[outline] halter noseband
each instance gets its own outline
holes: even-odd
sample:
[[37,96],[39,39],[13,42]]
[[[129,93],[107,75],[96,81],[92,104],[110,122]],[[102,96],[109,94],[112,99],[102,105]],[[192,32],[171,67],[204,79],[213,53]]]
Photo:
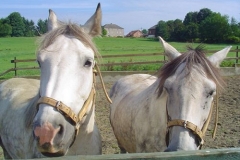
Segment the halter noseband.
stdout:
[[[167,126],[168,128],[175,126],[180,126],[190,130],[194,135],[196,135],[199,141],[199,143],[198,150],[199,148],[200,150],[204,143],[203,137],[204,137],[210,121],[214,105],[214,100],[212,103],[208,117],[203,126],[201,130],[197,125],[196,125],[190,122],[185,120],[177,119],[169,121],[168,120]],[[214,130],[212,137],[214,138],[216,133],[218,112],[218,93],[217,91],[216,98],[216,116]],[[168,130],[166,140],[168,146],[169,138],[169,129]],[[167,115],[168,117],[168,113],[167,111]]]
[[190,130],[193,134],[195,134],[200,141],[200,144],[198,145],[202,146],[204,142],[203,138],[204,134],[200,128],[196,125],[188,121],[179,119],[174,119],[176,120],[168,121],[167,126],[169,128],[175,126],[181,126],[185,128]]

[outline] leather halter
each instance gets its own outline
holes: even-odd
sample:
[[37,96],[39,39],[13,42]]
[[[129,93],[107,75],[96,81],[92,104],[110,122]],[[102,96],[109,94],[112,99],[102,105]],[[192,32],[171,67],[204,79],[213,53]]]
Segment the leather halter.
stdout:
[[55,108],[67,119],[71,121],[75,127],[75,136],[78,134],[80,126],[80,123],[82,119],[86,113],[88,109],[91,102],[92,102],[91,108],[92,107],[93,107],[95,100],[95,92],[96,94],[95,87],[95,83],[96,79],[95,77],[96,71],[94,71],[93,76],[93,83],[91,91],[86,101],[85,101],[83,106],[77,116],[72,109],[62,102],[49,97],[40,97],[37,103],[37,108],[39,108],[39,105],[42,104],[46,104],[51,106]]
[[[214,105],[214,102],[212,102],[212,103],[208,117],[203,126],[201,130],[197,125],[196,125],[190,122],[185,120],[177,119],[169,121],[168,120],[167,127],[169,128],[175,126],[181,126],[185,128],[190,130],[194,135],[196,135],[199,141],[199,143],[198,150],[199,148],[200,150],[204,143],[203,137],[204,137],[210,121]],[[216,133],[217,126],[218,108],[218,93],[217,91],[216,98],[216,114],[214,130],[212,137],[214,138]],[[168,145],[169,137],[166,138],[167,145]],[[169,129],[167,135],[168,137],[169,131]]]
[[[37,103],[37,109],[38,109],[40,104],[46,104],[51,106],[57,109],[66,119],[71,121],[71,122],[75,127],[75,135],[74,140],[79,133],[80,123],[85,115],[86,115],[86,113],[89,108],[90,107],[92,108],[95,103],[96,95],[95,87],[96,83],[96,76],[98,72],[100,77],[101,82],[105,95],[110,103],[112,103],[112,102],[107,93],[105,87],[100,70],[97,64],[95,66],[97,70],[94,69],[93,72],[93,82],[91,91],[86,101],[85,101],[83,106],[77,116],[71,108],[66,105],[62,102],[49,97],[40,97]],[[90,104],[92,101],[92,105],[90,106]]]

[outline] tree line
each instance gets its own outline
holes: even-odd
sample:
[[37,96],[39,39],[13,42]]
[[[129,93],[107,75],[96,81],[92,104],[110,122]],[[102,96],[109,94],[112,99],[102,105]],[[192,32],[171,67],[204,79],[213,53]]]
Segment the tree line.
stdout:
[[0,19],[0,37],[29,37],[38,36],[41,34],[42,34],[46,33],[47,29],[47,20],[45,20],[39,19],[36,26],[32,20],[29,20],[21,16],[20,13],[16,12],[12,12],[8,17]]
[[220,13],[212,12],[209,8],[204,8],[197,12],[191,12],[187,13],[183,21],[179,19],[166,21],[161,20],[157,23],[156,28],[155,36],[161,36],[165,39],[169,41],[195,42],[216,43],[240,43],[240,23],[235,20],[237,19],[232,18],[230,19],[227,15],[223,15],[223,17]]
[[[162,36],[166,41],[194,42],[217,43],[240,43],[240,23],[233,18],[230,19],[227,15],[223,15],[223,17],[220,13],[212,12],[209,8],[204,8],[197,12],[191,12],[187,13],[183,21],[179,19],[166,21],[161,20],[157,23],[156,28],[155,36]],[[0,18],[0,37],[27,37],[38,36],[47,32],[47,20],[39,19],[35,26],[34,22],[23,17],[18,12],[14,12],[5,18]],[[103,28],[103,35],[106,34],[104,30]]]

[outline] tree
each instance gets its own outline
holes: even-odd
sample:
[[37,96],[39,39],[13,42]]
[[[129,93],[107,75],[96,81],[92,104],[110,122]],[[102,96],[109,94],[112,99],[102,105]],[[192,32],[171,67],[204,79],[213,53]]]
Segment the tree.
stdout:
[[37,31],[36,35],[43,34],[47,32],[47,20],[45,20],[39,19],[36,27],[36,33]]
[[229,42],[230,43],[240,43],[240,23],[233,18],[231,20],[231,24],[227,15],[221,16],[220,13],[213,12],[207,8],[203,8],[198,12],[191,12],[187,13],[185,17],[183,22],[179,19],[174,20],[170,20],[166,22],[159,20],[156,30],[156,36],[163,36],[166,40],[177,41],[190,41],[201,40],[202,42],[219,43]]
[[220,13],[212,13],[212,14],[202,21],[199,27],[200,37],[203,42],[215,43],[220,42],[224,42],[228,36],[231,30],[229,25],[228,22],[228,17],[224,16],[223,15],[222,17]]
[[106,36],[107,35],[107,31],[103,26],[102,28],[102,36]]
[[168,27],[168,32],[170,36],[169,35],[169,40],[173,40],[176,38],[173,37],[173,33],[175,28],[174,27],[174,21],[172,20],[170,20],[166,22]]
[[185,38],[189,41],[194,41],[197,37],[198,39],[199,34],[198,29],[198,24],[196,23],[191,22],[190,24],[189,22],[189,24],[185,26]]
[[23,17],[23,21],[25,25],[24,36],[26,37],[30,37],[34,36],[35,30],[34,22],[31,20],[30,21],[26,19]]
[[142,32],[145,36],[148,32],[146,29],[143,29]]
[[0,19],[0,37],[4,37],[11,36],[12,32],[12,27],[8,24],[7,24],[5,19]]
[[185,26],[190,24],[191,23],[196,23],[197,25],[198,21],[198,12],[191,12],[187,13],[187,14],[184,19],[183,23]]
[[240,23],[237,23],[236,19],[235,18],[231,18],[230,27],[231,30],[227,39],[227,42],[230,43],[239,43],[240,41],[240,25],[239,25]]
[[170,36],[168,31],[168,27],[166,22],[164,21],[159,21],[156,27],[156,31],[155,36],[158,37],[156,36],[161,36],[163,39],[168,40]]
[[173,40],[178,41],[184,41],[185,39],[185,34],[184,36],[185,32],[185,27],[183,23],[180,19],[176,19],[176,21],[175,19],[173,23],[174,27],[174,30],[172,34],[173,39],[174,38]]
[[197,15],[197,20],[198,24],[199,24],[209,16],[213,13],[210,9],[207,8],[203,8],[202,10],[201,8]]
[[231,36],[235,36],[240,37],[240,26],[239,25],[240,23],[237,23],[236,19],[235,18],[231,18],[230,26],[231,28],[231,33],[230,34]]
[[13,26],[12,27],[12,32],[11,36],[13,37],[17,37],[24,36],[25,26],[24,21],[23,23],[23,19],[20,14],[21,13],[15,12],[14,12],[10,14],[7,18],[9,22],[9,25]]

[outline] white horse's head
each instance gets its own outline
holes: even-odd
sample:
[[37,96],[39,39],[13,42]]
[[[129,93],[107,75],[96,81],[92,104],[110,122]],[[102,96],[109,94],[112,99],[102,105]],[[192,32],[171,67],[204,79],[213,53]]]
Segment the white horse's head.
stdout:
[[184,54],[179,53],[176,49],[159,37],[168,58],[170,62],[164,66],[159,72],[159,78],[161,78],[159,88],[159,94],[164,92],[168,94],[167,107],[166,106],[168,123],[169,134],[167,138],[167,147],[166,151],[189,150],[197,150],[204,136],[203,129],[210,112],[214,96],[219,88],[221,88],[224,82],[217,68],[226,56],[232,46],[228,47],[206,58],[201,46],[198,46],[195,50],[189,47],[187,52]]
[[[94,109],[90,106],[94,105],[93,99],[95,91],[93,81],[94,75],[93,70],[95,62],[93,57],[97,54],[97,50],[92,41],[92,37],[101,34],[101,16],[102,16],[100,4],[98,4],[96,11],[90,19],[81,27],[72,23],[66,24],[58,21],[57,17],[53,11],[49,9],[48,28],[48,33],[43,36],[37,56],[41,72],[40,83],[40,98],[38,102],[38,111],[34,119],[33,126],[34,134],[40,152],[48,156],[58,156],[65,155],[68,149],[73,142],[77,132],[77,128],[81,127],[86,128],[86,132],[90,133],[93,129],[94,121]],[[85,108],[83,107],[87,105],[89,107]]]

